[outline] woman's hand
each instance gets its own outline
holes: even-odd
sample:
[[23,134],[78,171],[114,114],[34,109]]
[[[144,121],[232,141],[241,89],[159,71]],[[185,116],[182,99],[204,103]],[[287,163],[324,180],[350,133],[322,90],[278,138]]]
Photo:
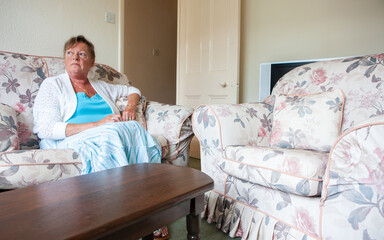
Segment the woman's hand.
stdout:
[[110,114],[112,115],[108,115],[104,118],[98,121],[94,122],[85,123],[73,124],[68,124],[65,131],[66,135],[66,137],[73,135],[91,128],[99,126],[103,124],[114,122],[118,122],[122,121],[122,118],[120,114]]
[[134,105],[128,104],[122,113],[122,120],[125,121],[135,120],[136,118],[136,105]]
[[138,102],[140,99],[140,95],[139,95],[135,93],[127,96],[128,100],[128,103],[126,107],[122,113],[122,120],[125,121],[135,120],[136,118],[136,106]]
[[108,115],[104,118],[96,122],[97,124],[97,126],[99,126],[103,124],[114,122],[118,122],[122,121],[122,118],[120,114],[110,114],[112,115]]

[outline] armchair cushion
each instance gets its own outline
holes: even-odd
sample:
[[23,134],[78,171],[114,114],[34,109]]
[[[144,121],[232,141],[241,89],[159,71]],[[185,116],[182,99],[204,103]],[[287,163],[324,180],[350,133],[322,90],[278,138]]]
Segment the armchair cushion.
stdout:
[[316,94],[304,95],[282,95],[277,96],[275,103],[271,137],[270,142],[271,147],[293,148],[298,149],[305,149],[329,152],[332,145],[340,135],[340,130],[342,121],[344,101],[344,95],[340,89]]
[[0,152],[7,151],[18,150],[19,148],[19,140],[17,131],[16,118],[16,112],[14,109],[7,105],[0,103]]
[[275,149],[267,147],[241,146],[229,146],[225,148],[223,160],[219,161],[219,165],[222,170],[230,175],[243,180],[270,188],[298,195],[307,196],[320,196],[322,185],[322,177],[325,173],[326,165],[328,157],[328,153],[313,151],[294,149]]

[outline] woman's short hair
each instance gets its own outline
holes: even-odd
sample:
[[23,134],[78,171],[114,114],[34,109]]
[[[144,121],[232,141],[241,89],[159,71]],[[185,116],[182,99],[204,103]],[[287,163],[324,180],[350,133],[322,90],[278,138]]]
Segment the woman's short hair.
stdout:
[[64,47],[64,56],[66,51],[78,43],[81,42],[86,44],[91,55],[91,58],[94,59],[95,59],[95,54],[94,45],[82,35],[78,35],[78,36],[70,38],[65,44]]

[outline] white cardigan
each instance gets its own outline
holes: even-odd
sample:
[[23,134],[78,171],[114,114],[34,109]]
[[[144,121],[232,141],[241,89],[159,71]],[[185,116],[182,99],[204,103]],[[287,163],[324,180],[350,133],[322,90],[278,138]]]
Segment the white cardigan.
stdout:
[[[38,134],[38,137],[42,139],[49,139],[58,140],[66,137],[65,130],[67,125],[66,121],[74,114],[77,106],[77,101],[76,94],[73,88],[68,74],[66,72],[55,77],[50,77],[44,80],[35,99],[33,108],[34,124],[33,131]],[[116,114],[121,113],[115,104],[115,103],[118,98],[127,96],[134,93],[141,95],[140,91],[137,88],[124,85],[117,85],[109,84],[104,81],[89,79],[90,83],[95,90],[108,104],[111,108],[113,113]]]

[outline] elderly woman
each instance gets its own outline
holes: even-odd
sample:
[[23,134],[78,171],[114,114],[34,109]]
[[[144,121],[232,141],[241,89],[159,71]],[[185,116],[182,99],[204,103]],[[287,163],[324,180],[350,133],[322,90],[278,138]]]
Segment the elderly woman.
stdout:
[[[141,93],[137,88],[120,85],[114,85],[91,78],[88,73],[95,62],[95,56],[94,45],[83,36],[79,36],[69,39],[64,45],[65,73],[58,76],[45,79],[41,86],[35,101],[33,110],[34,118],[34,131],[41,138],[40,149],[74,149],[80,154],[83,165],[82,174],[94,172],[130,164],[149,162],[154,163],[161,163],[161,146],[140,124],[135,121],[135,108],[140,98]],[[121,115],[115,103],[118,98],[128,96],[128,103]],[[165,226],[154,233],[156,239],[169,239],[168,231]]]
[[[78,36],[70,39],[64,45],[65,73],[58,76],[45,79],[36,98],[33,111],[34,117],[34,130],[41,140],[40,145],[41,149],[75,149],[80,155],[83,162],[82,174],[123,166],[129,164],[148,162],[155,163],[161,163],[161,148],[156,139],[149,135],[143,127],[135,121],[135,108],[140,98],[140,91],[136,88],[123,85],[113,85],[105,82],[90,78],[88,72],[95,62],[95,53],[93,44],[83,36]],[[117,98],[128,96],[128,103],[121,115],[115,103]]]

